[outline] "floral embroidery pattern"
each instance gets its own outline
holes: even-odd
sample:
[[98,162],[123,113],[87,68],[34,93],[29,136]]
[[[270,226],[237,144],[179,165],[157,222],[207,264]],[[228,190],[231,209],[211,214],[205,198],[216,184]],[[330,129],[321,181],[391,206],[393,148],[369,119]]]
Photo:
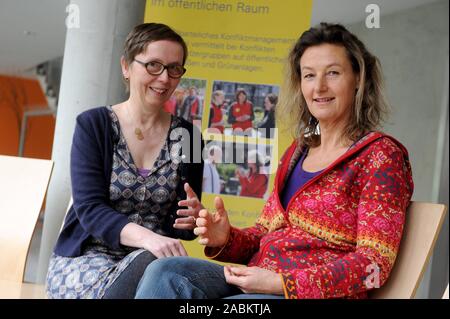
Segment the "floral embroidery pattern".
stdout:
[[233,228],[227,244],[214,258],[221,261],[227,261],[265,268],[282,274],[285,298],[364,298],[370,288],[365,285],[366,278],[371,274],[368,270],[374,265],[379,268],[380,284],[384,283],[388,277],[394,263],[402,235],[406,210],[413,192],[412,175],[407,153],[403,146],[392,138],[377,132],[372,132],[361,139],[350,148],[339,163],[326,169],[305,187],[298,191],[286,212],[281,205],[278,195],[301,153],[300,148],[294,142],[286,153],[278,169],[274,190],[265,205],[255,226],[244,229]]

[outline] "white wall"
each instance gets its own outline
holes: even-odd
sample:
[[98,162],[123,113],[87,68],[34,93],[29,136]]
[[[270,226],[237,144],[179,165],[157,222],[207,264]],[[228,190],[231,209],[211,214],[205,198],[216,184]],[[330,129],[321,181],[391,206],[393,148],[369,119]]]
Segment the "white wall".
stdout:
[[409,151],[413,169],[415,184],[414,200],[432,201],[438,199],[432,194],[436,154],[438,150],[438,137],[442,108],[443,90],[448,90],[444,85],[445,72],[448,67],[447,63],[448,51],[448,10],[449,4],[446,0],[390,15],[381,18],[381,29],[367,29],[364,23],[350,25],[351,30],[365,42],[368,47],[380,60],[384,71],[387,96],[393,108],[389,123],[385,127],[385,131],[393,135],[403,142]]
[[0,0],[0,37],[1,41],[0,52],[0,74],[10,74],[14,75],[21,74],[39,64],[62,56],[64,51],[66,7],[70,1],[68,0],[41,0],[37,1],[29,0]]
[[[444,0],[384,16],[381,6],[381,29],[367,29],[364,21],[350,25],[349,29],[357,35],[380,60],[384,71],[387,97],[393,108],[389,122],[384,127],[385,131],[399,139],[409,151],[415,185],[413,200],[437,202],[446,202],[448,206],[448,194],[448,183],[443,183],[444,179],[448,181],[448,165],[443,165],[445,154],[445,146],[448,142],[448,98],[449,14],[449,1]],[[442,231],[441,238],[435,250],[432,269],[427,271],[417,294],[417,298],[437,297],[442,285],[448,284],[448,221]]]

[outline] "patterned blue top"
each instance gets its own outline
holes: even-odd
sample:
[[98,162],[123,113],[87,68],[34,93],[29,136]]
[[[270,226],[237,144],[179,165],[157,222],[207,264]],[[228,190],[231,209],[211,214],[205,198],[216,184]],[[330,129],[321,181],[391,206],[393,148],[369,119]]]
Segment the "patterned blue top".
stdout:
[[[99,239],[113,249],[122,249],[120,242],[120,232],[130,221],[128,214],[133,218],[139,217],[133,211],[135,207],[140,214],[154,210],[159,206],[164,217],[159,215],[160,224],[154,228],[174,237],[188,240],[196,238],[192,231],[169,228],[170,220],[178,208],[177,201],[172,202],[173,206],[168,207],[169,202],[163,203],[167,196],[173,196],[173,192],[166,187],[175,185],[173,170],[177,166],[177,175],[180,180],[177,184],[176,194],[181,198],[185,198],[184,183],[188,182],[199,197],[201,196],[203,165],[201,158],[203,143],[200,132],[190,123],[181,118],[176,117],[172,118],[171,137],[166,143],[149,176],[145,178],[139,175],[133,161],[123,140],[121,141],[120,124],[114,121],[115,116],[110,107],[99,107],[81,113],[77,118],[72,145],[70,162],[73,204],[66,216],[63,229],[59,235],[54,251],[56,255],[70,257],[80,256],[91,237]],[[122,203],[117,202],[118,197],[123,195],[124,200]],[[173,152],[172,161],[168,156],[168,149]],[[123,185],[118,187],[117,180]],[[183,160],[179,164],[174,160]],[[113,173],[113,168],[118,170]]]
[[[163,236],[176,237],[173,226],[175,219],[179,217],[176,214],[177,202],[181,199],[176,192],[180,179],[178,173],[178,168],[181,162],[175,157],[171,158],[169,151],[180,149],[181,140],[173,140],[169,138],[170,132],[179,125],[179,118],[172,116],[170,128],[163,147],[153,166],[149,171],[146,177],[141,176],[133,160],[124,136],[121,131],[118,118],[109,106],[112,123],[114,147],[113,156],[113,164],[111,177],[110,192],[111,207],[116,211],[128,216],[129,221],[145,227]],[[91,237],[91,241],[87,246],[89,250],[93,244],[97,250],[115,254],[124,255],[133,250],[134,248],[122,246],[121,249],[113,249],[98,239]]]
[[[119,121],[112,108],[108,107],[109,114],[111,118],[113,137],[113,161],[109,192],[110,206],[117,212],[127,217],[128,221],[141,225],[163,236],[178,238],[180,234],[172,227],[176,218],[177,202],[182,199],[177,192],[181,180],[179,176],[179,168],[182,164],[181,158],[173,155],[181,149],[182,138],[173,140],[169,138],[171,131],[179,127],[181,119],[172,116],[168,135],[158,157],[146,176],[142,176],[135,164],[129,150],[124,136],[121,131]],[[111,286],[126,267],[144,250],[125,246],[114,247],[91,235],[85,242],[80,256],[74,257],[67,257],[54,254],[51,259],[47,277],[47,297],[52,298],[102,298],[107,288]]]

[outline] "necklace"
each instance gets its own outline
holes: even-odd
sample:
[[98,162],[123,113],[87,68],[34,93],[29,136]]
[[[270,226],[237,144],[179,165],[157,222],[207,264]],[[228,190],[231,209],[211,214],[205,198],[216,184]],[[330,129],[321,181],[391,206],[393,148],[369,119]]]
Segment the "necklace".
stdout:
[[135,134],[137,139],[142,141],[144,138],[144,136],[141,129],[137,127],[134,130],[134,134]]
[[[141,141],[144,140],[144,135],[142,129],[138,127],[134,127],[134,133],[137,139]],[[126,105],[126,110],[128,115],[131,119],[133,124],[135,123],[134,119],[131,115],[128,109],[128,105]]]

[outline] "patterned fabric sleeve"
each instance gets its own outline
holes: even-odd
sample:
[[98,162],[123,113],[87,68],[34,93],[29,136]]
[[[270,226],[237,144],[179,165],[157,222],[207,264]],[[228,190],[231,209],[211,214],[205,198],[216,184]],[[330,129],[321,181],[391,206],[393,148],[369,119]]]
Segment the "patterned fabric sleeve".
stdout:
[[371,150],[365,164],[367,168],[358,209],[358,219],[357,242],[355,251],[346,255],[342,258],[321,266],[304,269],[295,269],[282,274],[286,298],[340,298],[358,294],[383,285],[387,279],[395,261],[403,231],[406,209],[412,196],[413,186],[411,171],[407,157],[394,143],[385,140],[377,143]]
[[223,262],[229,262],[239,264],[247,264],[259,248],[260,238],[268,231],[263,226],[256,224],[255,226],[242,229],[231,227],[230,233],[226,245],[221,248],[216,248],[206,247],[204,252],[206,257]]
[[266,203],[260,216],[254,226],[242,229],[231,227],[230,233],[226,245],[221,248],[216,248],[206,247],[204,252],[207,257],[215,260],[240,264],[248,264],[253,255],[259,251],[261,238],[268,233],[271,225],[265,222],[266,220],[270,220],[274,214],[273,205],[274,194],[272,191],[272,194]]

